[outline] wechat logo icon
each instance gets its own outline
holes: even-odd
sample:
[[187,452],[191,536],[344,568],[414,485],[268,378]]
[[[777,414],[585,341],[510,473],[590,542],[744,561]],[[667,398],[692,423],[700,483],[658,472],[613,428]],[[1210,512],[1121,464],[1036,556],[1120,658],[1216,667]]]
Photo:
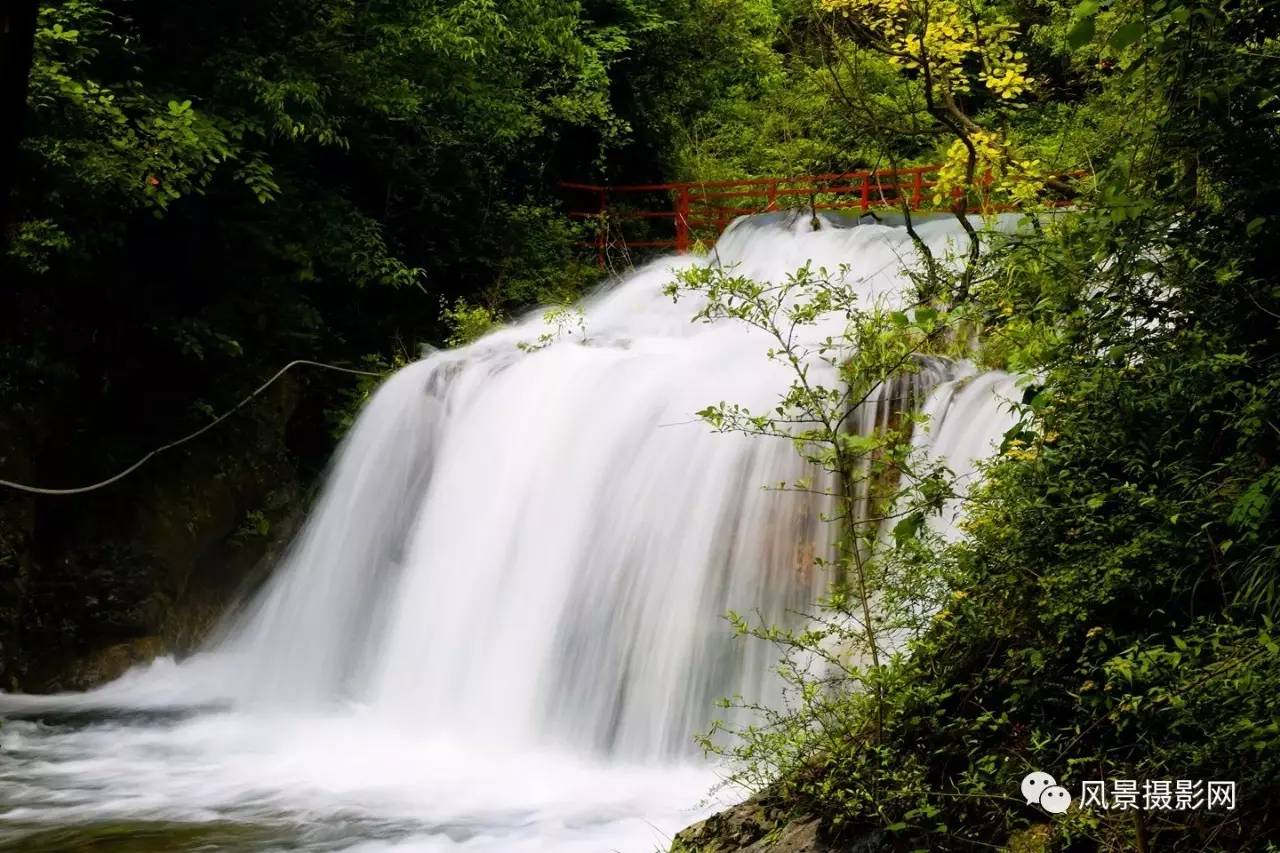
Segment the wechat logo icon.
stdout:
[[1026,775],[1021,781],[1021,792],[1028,805],[1038,804],[1046,812],[1054,815],[1065,813],[1072,802],[1072,797],[1065,787],[1058,785],[1053,776],[1041,771],[1035,771]]

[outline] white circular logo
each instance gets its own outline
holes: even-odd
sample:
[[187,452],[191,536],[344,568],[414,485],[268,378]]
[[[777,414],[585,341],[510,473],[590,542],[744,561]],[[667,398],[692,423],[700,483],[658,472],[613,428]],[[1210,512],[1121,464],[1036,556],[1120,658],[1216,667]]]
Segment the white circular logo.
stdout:
[[1071,804],[1072,797],[1065,787],[1055,785],[1047,788],[1041,795],[1039,802],[1042,808],[1050,814],[1063,814]]
[[1059,785],[1053,776],[1041,771],[1035,771],[1026,775],[1021,782],[1021,792],[1028,805],[1037,804],[1050,814],[1061,814],[1067,811],[1072,801],[1072,796],[1066,788]]
[[1026,775],[1021,782],[1021,792],[1028,805],[1039,803],[1041,796],[1045,790],[1056,785],[1056,780],[1050,774],[1039,771],[1035,771]]

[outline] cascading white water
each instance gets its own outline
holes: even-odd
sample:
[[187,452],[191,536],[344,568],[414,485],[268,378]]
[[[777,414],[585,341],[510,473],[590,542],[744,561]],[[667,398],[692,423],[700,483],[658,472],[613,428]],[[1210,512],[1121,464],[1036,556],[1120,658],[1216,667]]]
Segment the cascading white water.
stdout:
[[[716,698],[735,695],[776,702],[772,648],[732,638],[721,616],[730,609],[784,622],[819,596],[827,579],[813,566],[829,535],[814,499],[762,488],[806,473],[788,443],[713,433],[691,414],[718,399],[766,410],[787,385],[787,372],[764,358],[767,342],[738,323],[690,324],[696,306],[663,295],[672,267],[706,261],[668,258],[652,263],[583,303],[583,324],[534,352],[521,347],[546,331],[539,316],[406,367],[383,385],[345,442],[310,521],[267,586],[204,653],[181,664],[161,663],[86,695],[43,698],[0,695],[0,712],[124,708],[133,715],[57,723],[9,722],[1,731],[0,842],[57,825],[129,820],[245,826],[248,849],[290,843],[322,849],[400,845],[429,850],[651,850],[701,813],[695,806],[715,777],[694,751],[693,736],[712,720]],[[876,224],[819,229],[773,217],[738,222],[718,243],[719,259],[758,279],[776,280],[810,260],[831,270],[848,263],[868,299],[894,300],[905,289],[899,260],[912,254],[902,229]],[[1010,424],[1011,378],[938,360],[913,379],[913,392],[933,420],[915,439],[965,477]],[[939,250],[959,229],[939,221],[920,228]]]

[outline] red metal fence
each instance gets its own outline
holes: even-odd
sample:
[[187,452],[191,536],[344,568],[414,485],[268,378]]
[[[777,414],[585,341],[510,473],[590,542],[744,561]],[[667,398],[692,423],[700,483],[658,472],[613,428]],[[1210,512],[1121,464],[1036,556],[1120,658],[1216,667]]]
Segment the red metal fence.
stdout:
[[[892,170],[736,180],[613,186],[572,183],[561,184],[565,189],[594,195],[595,209],[570,211],[571,217],[599,220],[595,246],[603,267],[612,232],[620,234],[621,223],[628,220],[673,220],[674,234],[671,239],[618,240],[626,248],[664,248],[686,253],[696,240],[708,238],[712,241],[737,216],[796,207],[823,210],[851,209],[867,212],[874,208],[901,208],[904,199],[912,210],[932,208],[938,165],[930,165]],[[617,203],[620,197],[629,197],[639,204],[654,204],[663,194],[669,198],[667,209],[644,209]]]

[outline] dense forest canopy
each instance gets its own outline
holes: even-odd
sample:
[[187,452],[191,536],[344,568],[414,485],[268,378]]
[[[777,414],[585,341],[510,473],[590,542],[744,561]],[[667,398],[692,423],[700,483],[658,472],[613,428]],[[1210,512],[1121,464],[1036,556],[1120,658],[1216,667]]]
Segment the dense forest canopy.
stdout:
[[[1280,7],[1272,0],[1085,0],[1069,4],[1031,0],[461,0],[160,3],[153,0],[71,0],[41,5],[5,226],[0,316],[0,477],[55,487],[97,480],[232,405],[288,360],[307,357],[381,372],[434,346],[461,343],[535,305],[572,302],[596,281],[587,227],[566,217],[561,181],[697,180],[943,163],[939,205],[982,215],[1011,202],[1034,212],[1049,199],[1074,205],[1014,235],[977,234],[952,258],[914,258],[922,316],[881,319],[941,352],[937,328],[964,328],[978,362],[1031,376],[1015,429],[972,500],[965,542],[944,544],[901,530],[895,558],[930,576],[942,597],[910,649],[859,671],[855,692],[810,691],[799,707],[727,750],[741,778],[766,791],[752,840],[812,818],[831,843],[938,850],[1024,844],[1028,850],[1276,849],[1275,785],[1280,778],[1280,653],[1272,624],[1280,606],[1280,411],[1276,195],[1280,146]],[[219,432],[108,491],[71,499],[0,494],[0,688],[83,686],[158,648],[189,649],[230,594],[253,582],[304,506],[312,482],[373,381],[298,373]],[[1132,779],[1231,778],[1240,785],[1237,808],[1215,815],[1072,813],[1050,824],[1020,803],[990,797],[1039,766]],[[681,841],[713,851],[723,837]]]

